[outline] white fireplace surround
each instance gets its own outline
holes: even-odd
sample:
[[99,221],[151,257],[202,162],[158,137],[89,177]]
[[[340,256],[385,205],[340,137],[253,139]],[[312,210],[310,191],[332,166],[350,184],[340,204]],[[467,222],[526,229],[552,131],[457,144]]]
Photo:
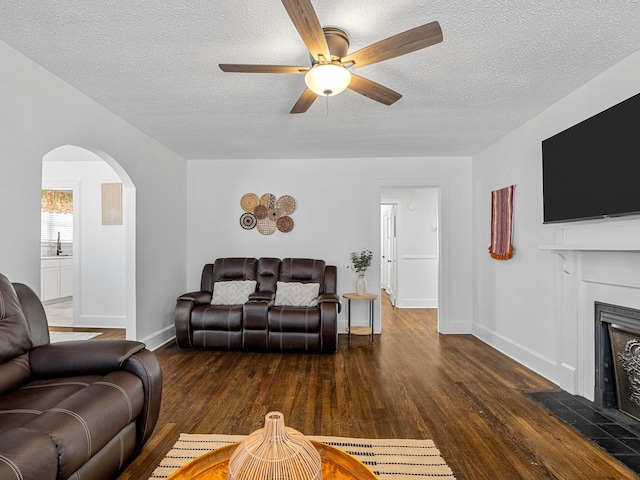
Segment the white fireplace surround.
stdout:
[[560,361],[558,367],[561,388],[572,394],[576,394],[593,401],[595,381],[595,302],[599,302],[640,309],[640,219],[636,217],[630,219],[609,219],[599,222],[557,227],[556,245],[546,245],[539,248],[558,255],[556,317],[560,323],[558,344]]

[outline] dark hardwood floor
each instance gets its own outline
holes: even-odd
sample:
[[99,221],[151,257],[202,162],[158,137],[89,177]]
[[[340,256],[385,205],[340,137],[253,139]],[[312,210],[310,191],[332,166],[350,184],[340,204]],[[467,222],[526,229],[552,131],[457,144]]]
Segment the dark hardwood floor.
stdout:
[[264,415],[272,409],[284,412],[286,424],[307,434],[378,438],[432,438],[458,479],[631,479],[637,477],[605,452],[551,415],[523,392],[559,390],[556,386],[469,335],[439,335],[436,330],[436,311],[423,309],[394,309],[385,299],[383,332],[372,346],[366,336],[354,336],[351,346],[341,335],[338,353],[334,355],[262,353],[217,351],[184,351],[168,345],[155,352],[162,366],[164,378],[162,410],[154,435],[140,454],[120,475],[119,480],[147,479],[181,433],[213,433],[246,434],[262,426]]

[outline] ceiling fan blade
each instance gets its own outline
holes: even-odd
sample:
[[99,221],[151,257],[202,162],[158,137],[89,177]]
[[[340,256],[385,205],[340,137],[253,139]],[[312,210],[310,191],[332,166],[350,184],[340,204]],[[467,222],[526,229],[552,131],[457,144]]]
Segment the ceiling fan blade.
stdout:
[[270,65],[235,64],[219,64],[220,69],[225,72],[248,73],[267,73],[290,74],[303,74],[310,70],[310,67],[294,66]]
[[319,60],[319,56],[323,56],[326,61],[331,61],[330,51],[322,28],[310,0],[281,0],[290,18],[310,53],[315,60]]
[[348,88],[373,100],[377,101],[386,105],[390,105],[394,103],[402,97],[402,95],[380,84],[354,74],[353,74]]
[[434,21],[387,38],[361,49],[342,58],[341,61],[344,64],[353,63],[357,68],[389,59],[410,53],[430,46],[438,43],[443,40],[442,30],[438,22]]
[[293,114],[301,113],[305,113],[308,109],[313,103],[318,96],[316,93],[307,88],[302,94],[292,109],[290,113]]

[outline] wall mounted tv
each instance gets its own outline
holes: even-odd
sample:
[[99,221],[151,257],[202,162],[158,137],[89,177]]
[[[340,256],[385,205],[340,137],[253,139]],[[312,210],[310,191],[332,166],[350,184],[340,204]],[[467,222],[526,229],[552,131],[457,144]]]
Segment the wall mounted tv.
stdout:
[[564,222],[636,214],[640,214],[640,93],[542,142],[544,223]]

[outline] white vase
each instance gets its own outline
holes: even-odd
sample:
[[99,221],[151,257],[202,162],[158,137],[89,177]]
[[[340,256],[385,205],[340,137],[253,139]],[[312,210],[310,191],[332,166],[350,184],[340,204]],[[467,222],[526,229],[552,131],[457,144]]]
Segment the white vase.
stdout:
[[356,281],[356,293],[361,296],[366,294],[367,289],[367,285],[366,280],[364,274],[359,274],[359,275]]

